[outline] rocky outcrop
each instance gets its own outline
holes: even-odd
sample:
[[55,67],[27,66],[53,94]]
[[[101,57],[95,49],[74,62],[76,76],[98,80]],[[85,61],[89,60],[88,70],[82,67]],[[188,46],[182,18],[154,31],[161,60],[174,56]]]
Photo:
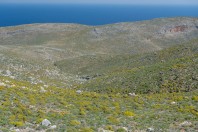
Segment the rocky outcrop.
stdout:
[[170,34],[175,33],[180,33],[189,31],[195,28],[192,27],[194,26],[182,25],[167,25],[169,26],[165,25],[167,26],[162,27],[160,33],[161,34],[165,34],[169,33],[167,34],[172,33]]
[[184,19],[182,18],[178,18],[177,21],[173,21],[173,18],[171,22],[168,22],[168,21],[165,23],[161,25],[160,26],[160,31],[159,29],[158,34],[164,35],[168,34],[167,35],[173,34],[171,35],[175,34],[179,34],[178,35],[180,34],[187,33],[191,35],[191,36],[195,34],[194,33],[198,31],[198,20],[196,19],[192,19],[188,18]]
[[188,26],[184,25],[179,25],[181,26],[176,26],[170,29],[170,32],[174,33],[175,32],[183,32],[188,29]]

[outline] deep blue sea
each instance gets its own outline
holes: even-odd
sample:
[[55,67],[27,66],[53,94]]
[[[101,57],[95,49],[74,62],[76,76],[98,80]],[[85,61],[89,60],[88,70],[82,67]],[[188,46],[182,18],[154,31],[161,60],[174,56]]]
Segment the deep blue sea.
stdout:
[[100,25],[121,22],[128,22],[153,19],[153,18],[168,17],[189,16],[194,17],[198,17],[198,6],[144,6],[138,5],[140,6],[130,5],[63,5],[45,5],[33,4],[35,5],[27,4],[0,4],[0,27],[5,26],[11,26],[24,24],[37,23],[74,23],[90,25]]

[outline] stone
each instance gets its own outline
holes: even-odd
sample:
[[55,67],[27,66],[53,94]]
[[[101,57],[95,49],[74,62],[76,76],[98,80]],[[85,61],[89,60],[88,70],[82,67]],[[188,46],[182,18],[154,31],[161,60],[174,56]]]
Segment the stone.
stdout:
[[23,86],[20,88],[24,89],[27,87]]
[[7,80],[4,82],[9,83],[11,82]]
[[77,94],[81,94],[83,92],[81,90],[77,90],[76,92]]
[[89,76],[85,76],[80,78],[82,78],[82,79],[86,80],[90,80],[92,78]]
[[181,123],[180,126],[187,127],[187,126],[191,126],[192,124],[192,123],[188,121],[185,121]]
[[41,87],[41,88],[40,92],[43,93],[45,93],[47,91],[43,88],[45,87]]
[[11,76],[12,73],[10,72],[12,71],[6,70],[6,74],[7,76]]
[[15,79],[15,76],[10,76],[11,79]]
[[2,82],[0,82],[0,86],[6,86],[6,84]]
[[154,132],[154,128],[151,128],[151,127],[147,129],[146,132]]
[[51,122],[49,120],[45,119],[41,122],[41,125],[46,126],[50,126],[51,124]]
[[11,87],[16,87],[16,85],[12,84]]
[[173,102],[170,103],[173,105],[175,105],[177,103],[173,101]]
[[58,126],[54,125],[49,128],[51,129],[56,129],[57,127]]
[[128,132],[129,131],[127,127],[118,127],[116,131],[118,131],[121,132],[119,131],[124,132]]
[[49,86],[48,85],[44,85],[44,87],[48,88]]
[[15,132],[20,132],[20,129],[15,129]]
[[138,96],[134,93],[129,93],[129,96],[135,97]]
[[121,127],[126,131],[128,131],[128,128],[124,127]]

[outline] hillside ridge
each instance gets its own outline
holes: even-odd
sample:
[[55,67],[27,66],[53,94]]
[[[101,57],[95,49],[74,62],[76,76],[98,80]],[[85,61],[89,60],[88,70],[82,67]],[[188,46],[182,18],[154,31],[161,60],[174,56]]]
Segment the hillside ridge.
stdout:
[[197,131],[198,105],[198,18],[187,18],[167,18],[128,23],[119,23],[100,26],[91,26],[71,24],[34,24],[0,28],[0,131],[6,132],[11,131],[15,132],[44,131],[92,132],[96,131],[101,132],[109,132],[113,131],[118,132],[157,132],[174,131],[178,132],[193,131]]

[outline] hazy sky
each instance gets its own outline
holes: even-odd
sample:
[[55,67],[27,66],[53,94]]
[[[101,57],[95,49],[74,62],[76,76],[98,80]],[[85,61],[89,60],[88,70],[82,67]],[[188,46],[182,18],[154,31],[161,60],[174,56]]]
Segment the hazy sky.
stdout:
[[82,4],[80,3],[88,4],[86,3],[95,4],[157,4],[180,5],[198,5],[198,0],[0,0],[0,3],[77,3]]

